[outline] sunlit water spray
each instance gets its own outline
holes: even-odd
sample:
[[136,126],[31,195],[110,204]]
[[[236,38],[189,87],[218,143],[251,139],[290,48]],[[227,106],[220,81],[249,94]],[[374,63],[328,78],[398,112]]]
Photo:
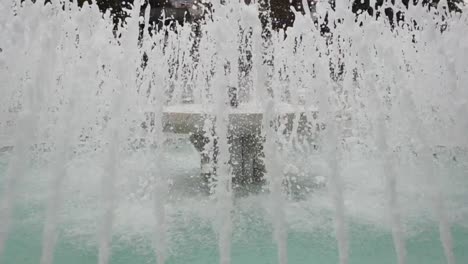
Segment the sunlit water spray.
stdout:
[[[0,175],[1,182],[0,253],[5,263],[126,263],[130,262],[183,263],[376,263],[463,263],[467,261],[464,251],[468,245],[468,163],[466,134],[468,130],[468,18],[466,13],[448,15],[442,6],[429,12],[421,6],[404,9],[406,22],[391,26],[387,19],[353,15],[347,6],[337,4],[335,12],[325,3],[319,2],[315,14],[296,14],[295,25],[284,32],[271,31],[271,38],[264,38],[256,5],[247,6],[240,4],[215,5],[213,17],[202,23],[198,34],[194,34],[195,25],[186,25],[175,30],[148,33],[148,19],[138,18],[139,8],[134,8],[125,25],[115,30],[111,20],[93,5],[79,8],[72,4],[37,4],[2,1],[0,7]],[[331,34],[322,36],[314,21],[324,23],[327,12]],[[260,180],[238,179],[239,175],[262,176]],[[141,23],[145,28],[139,42]],[[431,243],[418,241],[428,236]]]

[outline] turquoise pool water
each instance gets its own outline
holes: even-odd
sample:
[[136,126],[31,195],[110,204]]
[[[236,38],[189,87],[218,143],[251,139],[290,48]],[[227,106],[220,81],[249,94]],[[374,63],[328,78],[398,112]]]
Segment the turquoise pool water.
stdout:
[[[167,264],[212,264],[219,263],[218,248],[215,219],[216,212],[210,208],[210,200],[205,198],[189,198],[171,202],[168,206],[168,253]],[[290,201],[286,207],[288,237],[287,241],[288,263],[293,264],[313,263],[332,264],[338,263],[338,251],[333,229],[332,212],[320,208],[320,194],[308,200]],[[267,209],[268,198],[260,196],[254,196],[236,200],[233,213],[232,264],[268,264],[278,263],[276,245],[273,238],[273,227],[270,213]],[[43,181],[38,180],[33,184],[24,184],[15,207],[14,221],[1,263],[10,264],[31,264],[39,263],[41,252],[42,228],[44,216],[44,201],[37,194]],[[58,241],[55,252],[55,264],[86,264],[97,263],[97,236],[96,227],[98,219],[95,207],[87,201],[82,203],[66,202],[66,208],[61,216]],[[120,209],[115,224],[111,264],[137,264],[156,263],[152,240],[151,212],[146,212],[152,207],[139,202]],[[359,213],[349,216],[350,226],[350,264],[389,264],[397,262],[391,234],[387,224],[380,223],[378,214],[371,214],[373,208],[361,209],[370,215],[358,217]],[[437,222],[424,214],[407,219],[407,244],[408,264],[440,264],[446,262],[439,236]],[[462,212],[450,218],[453,223],[454,252],[458,263],[468,263],[468,227],[465,220],[466,213]],[[8,162],[3,156],[0,160],[0,173],[4,174]],[[179,155],[186,157],[188,152],[183,149]],[[187,169],[180,173],[194,173]],[[179,162],[175,153],[173,162]],[[466,199],[465,195],[455,199]],[[25,181],[31,181],[34,177],[30,177]],[[354,204],[349,211],[354,211]],[[370,204],[363,202],[364,207]]]
[[[180,228],[173,238],[172,252],[166,262],[175,264],[184,263],[204,264],[209,263],[219,263],[216,236],[210,226],[193,219],[192,224]],[[262,264],[277,263],[276,248],[272,241],[271,226],[265,221],[260,218],[251,217],[248,221],[236,226],[236,230],[243,229],[243,236],[234,238],[232,253],[232,263],[244,264]],[[350,263],[357,264],[377,263],[384,264],[397,263],[393,248],[391,234],[387,232],[378,230],[372,226],[356,223],[351,224]],[[288,235],[288,262],[294,264],[309,263],[338,263],[336,243],[333,234],[329,229],[315,232],[299,232],[291,231]],[[26,221],[22,223],[17,220],[7,244],[6,253],[3,257],[3,263],[33,264],[39,262],[41,250],[41,225],[32,223]],[[408,263],[417,263],[436,264],[445,263],[445,259],[438,234],[438,228],[434,225],[424,226],[425,230],[407,239]],[[112,264],[156,263],[151,244],[151,240],[147,237],[123,237],[114,238]],[[54,264],[80,264],[97,263],[97,249],[86,242],[87,238],[69,238],[62,236],[57,245]],[[468,246],[468,229],[456,225],[452,230],[454,238],[454,249],[457,259],[457,263],[468,263],[468,256],[466,250]]]

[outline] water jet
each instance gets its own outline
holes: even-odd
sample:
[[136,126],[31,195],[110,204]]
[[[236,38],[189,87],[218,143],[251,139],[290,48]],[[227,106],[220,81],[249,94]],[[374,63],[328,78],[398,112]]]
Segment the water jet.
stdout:
[[[466,12],[451,14],[443,19],[447,27],[442,33],[439,27],[442,18],[433,10],[409,8],[405,20],[418,22],[418,27],[392,26],[384,19],[363,15],[358,18],[339,2],[334,10],[321,1],[316,6],[317,16],[296,14],[295,24],[284,32],[272,30],[270,38],[265,38],[257,6],[232,3],[216,7],[212,20],[207,20],[195,41],[189,24],[163,34],[140,34],[140,11],[137,4],[126,23],[114,32],[115,24],[94,5],[78,7],[70,3],[65,10],[60,2],[43,5],[26,2],[21,6],[0,1],[0,200],[0,261],[7,263],[163,263],[350,263],[466,263],[468,184],[466,176],[468,165],[467,119],[468,49]],[[314,22],[325,23],[325,15],[333,33],[324,38]],[[192,49],[196,40],[198,55],[194,56]],[[145,53],[148,59],[143,67],[141,61]]]

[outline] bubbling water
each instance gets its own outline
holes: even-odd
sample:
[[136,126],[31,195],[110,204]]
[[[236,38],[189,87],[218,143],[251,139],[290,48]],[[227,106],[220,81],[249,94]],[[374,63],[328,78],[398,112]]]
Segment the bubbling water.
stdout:
[[[14,219],[14,210],[21,192],[27,188],[45,207],[41,264],[52,264],[61,222],[71,221],[81,233],[97,234],[98,263],[110,264],[113,236],[118,233],[144,233],[153,239],[158,264],[165,263],[171,254],[171,231],[181,211],[190,212],[210,221],[217,235],[220,263],[231,263],[236,211],[242,198],[236,198],[233,182],[233,165],[229,158],[232,147],[229,135],[243,128],[234,126],[229,121],[231,111],[261,114],[261,136],[264,140],[265,184],[257,195],[272,224],[279,263],[288,263],[288,231],[298,224],[303,228],[331,224],[336,235],[340,264],[349,263],[349,221],[362,221],[390,227],[399,264],[407,263],[406,237],[410,236],[410,223],[430,209],[439,226],[440,240],[448,264],[455,263],[451,225],[466,221],[468,122],[468,18],[467,13],[447,14],[442,3],[430,12],[419,6],[404,9],[405,21],[394,25],[385,19],[362,15],[357,17],[340,1],[333,10],[326,4],[318,2],[315,15],[297,13],[294,26],[284,31],[274,31],[261,24],[256,5],[247,6],[236,2],[215,6],[213,17],[203,22],[196,35],[191,24],[148,34],[148,20],[141,19],[138,3],[124,26],[115,29],[107,14],[101,14],[96,5],[79,7],[69,3],[36,4],[1,1],[0,6],[0,85],[0,151],[9,153],[8,169],[2,179],[0,222],[0,256],[4,251]],[[174,171],[188,161],[171,162],[170,148],[182,145],[164,128],[167,111],[188,106],[199,106],[204,116],[203,130],[209,141],[204,151],[216,152],[217,161],[207,183],[197,176],[180,179]],[[237,109],[231,109],[229,89],[233,87],[238,104]],[[322,35],[317,23],[327,23],[332,34]],[[281,114],[286,105],[293,118],[291,122]],[[306,210],[313,210],[317,219],[311,220]],[[140,25],[145,27],[141,36]]]

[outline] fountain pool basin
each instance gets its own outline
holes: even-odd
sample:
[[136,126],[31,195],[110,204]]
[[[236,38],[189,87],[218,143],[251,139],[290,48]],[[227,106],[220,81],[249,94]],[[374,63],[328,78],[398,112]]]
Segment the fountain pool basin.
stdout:
[[[207,196],[187,194],[173,197],[166,206],[168,214],[168,250],[167,263],[179,264],[186,263],[204,264],[209,263],[219,263],[219,258],[216,228],[216,212],[212,211],[215,202]],[[334,228],[332,206],[327,204],[330,197],[325,190],[316,190],[305,198],[289,200],[285,205],[288,235],[287,241],[288,263],[297,264],[310,262],[327,264],[337,263],[338,257]],[[70,179],[65,188],[74,192],[64,197],[67,201],[60,215],[58,236],[54,263],[80,264],[97,263],[97,227],[98,215],[95,209],[94,190],[75,179]],[[37,164],[28,172],[27,179],[21,183],[10,233],[2,261],[8,263],[28,264],[37,263],[41,256],[45,201],[43,195],[38,191],[45,183],[46,170]],[[349,206],[350,263],[396,263],[396,256],[393,248],[392,235],[388,225],[381,222],[385,210],[378,210],[382,201],[380,196],[364,188],[360,192],[369,192],[358,196],[356,190],[350,190],[347,202]],[[277,250],[274,242],[270,202],[267,195],[253,195],[235,199],[233,214],[232,263],[261,264],[278,263]],[[132,194],[126,193],[117,207],[113,237],[111,264],[141,263],[155,263],[153,241],[151,202],[142,198],[124,199]],[[411,206],[415,211],[406,214],[407,234],[407,263],[437,264],[446,262],[440,241],[437,221],[418,206]],[[199,173],[197,153],[186,139],[167,147],[167,151],[171,177],[175,179],[189,179]],[[466,213],[459,212],[458,217],[452,218],[453,224],[454,253],[459,264],[468,261],[465,251],[468,246],[468,227],[466,223]],[[9,153],[3,152],[0,159],[0,177],[5,175]],[[452,203],[462,204],[468,197],[456,192],[449,198]],[[87,170],[73,166],[77,171],[69,177],[92,177]],[[187,193],[187,190],[175,190],[174,193]],[[73,189],[68,184],[76,184]],[[188,186],[194,182],[186,181]],[[180,182],[174,185],[185,185]],[[356,199],[364,199],[361,203]]]

